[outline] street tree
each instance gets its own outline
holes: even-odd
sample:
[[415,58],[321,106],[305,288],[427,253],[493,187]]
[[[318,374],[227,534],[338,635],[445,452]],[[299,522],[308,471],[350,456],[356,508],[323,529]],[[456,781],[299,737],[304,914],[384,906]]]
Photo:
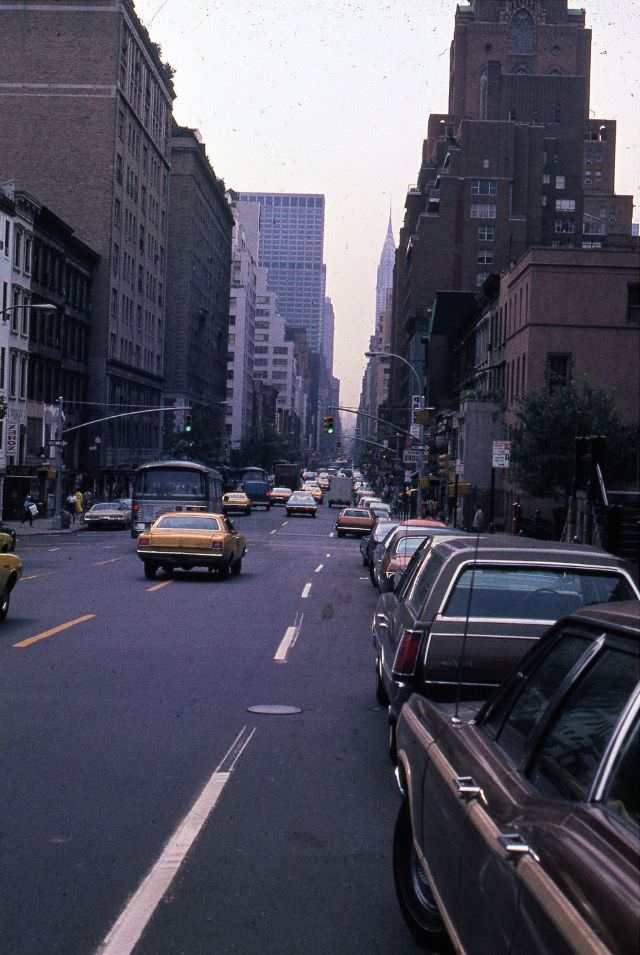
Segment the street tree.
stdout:
[[605,436],[607,453],[604,469],[605,477],[610,484],[628,483],[635,478],[634,452],[638,444],[638,427],[624,423],[616,411],[612,395],[584,381],[579,385],[573,382],[556,386],[551,394],[546,392],[528,393],[520,400],[511,448],[511,477],[521,490],[535,497],[566,500],[570,493],[574,473],[575,451],[575,438],[593,435]]

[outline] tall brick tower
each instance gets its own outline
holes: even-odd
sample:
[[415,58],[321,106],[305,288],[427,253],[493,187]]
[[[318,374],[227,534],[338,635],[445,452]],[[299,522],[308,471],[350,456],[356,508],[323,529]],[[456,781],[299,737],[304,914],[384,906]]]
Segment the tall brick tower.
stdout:
[[[568,0],[474,0],[456,8],[454,36],[450,51],[449,112],[430,115],[417,185],[408,191],[394,274],[393,351],[406,355],[428,381],[426,365],[438,356],[425,357],[430,311],[436,290],[476,291],[491,273],[503,272],[532,245],[591,247],[625,245],[631,233],[632,197],[614,195],[616,122],[589,118],[591,32],[585,26],[585,12],[568,7]],[[406,405],[408,391],[407,372],[400,363],[392,363],[391,405]],[[429,394],[431,402],[443,396]]]
[[[136,15],[132,0],[68,0],[63,4],[42,3],[37,0],[0,0],[3,46],[0,92],[0,180],[12,179],[66,220],[101,257],[92,292],[90,371],[90,397],[99,411],[160,403],[164,368],[164,350],[169,164],[173,91],[170,73]],[[157,453],[160,445],[159,420],[151,415],[105,427],[101,434],[102,469],[107,485],[122,486],[131,467]]]

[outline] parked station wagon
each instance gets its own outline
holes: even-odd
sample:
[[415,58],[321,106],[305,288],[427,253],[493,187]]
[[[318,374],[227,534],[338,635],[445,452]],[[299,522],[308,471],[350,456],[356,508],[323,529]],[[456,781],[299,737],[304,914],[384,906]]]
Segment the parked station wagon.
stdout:
[[455,950],[466,955],[635,955],[640,937],[640,603],[630,602],[586,608],[564,619],[545,635],[478,714],[463,704],[439,704],[414,694],[403,708],[398,725],[398,778],[404,797],[394,835],[394,876],[401,909],[412,932],[432,953]]
[[567,614],[585,605],[640,598],[640,591],[626,562],[594,547],[488,535],[480,538],[458,537],[440,541],[425,552],[424,559],[402,601],[395,604],[392,614],[381,597],[374,615],[373,633],[378,679],[378,697],[389,701],[390,743],[393,751],[393,728],[403,703],[415,691],[432,698],[447,699],[458,693],[464,698],[486,699],[549,626]]

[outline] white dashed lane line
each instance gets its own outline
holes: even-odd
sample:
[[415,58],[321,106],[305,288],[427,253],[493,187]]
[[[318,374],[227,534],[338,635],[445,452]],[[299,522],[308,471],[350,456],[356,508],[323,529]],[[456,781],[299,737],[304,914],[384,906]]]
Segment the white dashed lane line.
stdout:
[[324,566],[321,562],[315,570],[315,571],[313,572],[317,574],[321,572]]
[[312,587],[312,583],[307,583],[304,587],[301,596],[302,599],[307,599],[309,596]]

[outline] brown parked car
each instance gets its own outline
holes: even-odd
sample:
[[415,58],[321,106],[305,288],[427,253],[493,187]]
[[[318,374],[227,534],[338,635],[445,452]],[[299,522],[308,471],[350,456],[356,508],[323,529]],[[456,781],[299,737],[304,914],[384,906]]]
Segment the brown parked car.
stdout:
[[591,546],[486,535],[477,540],[474,536],[445,538],[428,549],[402,600],[391,603],[384,594],[379,600],[372,625],[378,678],[377,698],[389,702],[390,750],[392,758],[394,726],[402,705],[413,692],[437,699],[452,699],[458,692],[468,699],[486,699],[549,626],[565,615],[585,605],[640,598],[640,591],[625,561]]
[[394,835],[394,877],[401,909],[414,936],[432,952],[456,952],[478,955],[636,955],[640,935],[640,602],[599,605],[576,612],[549,630],[483,708],[475,714],[471,705],[437,704],[414,694],[404,706],[398,725],[398,780],[404,797]]
[[339,514],[335,523],[336,533],[338,537],[343,537],[347,534],[367,535],[371,533],[375,523],[375,517],[367,508],[344,508]]

